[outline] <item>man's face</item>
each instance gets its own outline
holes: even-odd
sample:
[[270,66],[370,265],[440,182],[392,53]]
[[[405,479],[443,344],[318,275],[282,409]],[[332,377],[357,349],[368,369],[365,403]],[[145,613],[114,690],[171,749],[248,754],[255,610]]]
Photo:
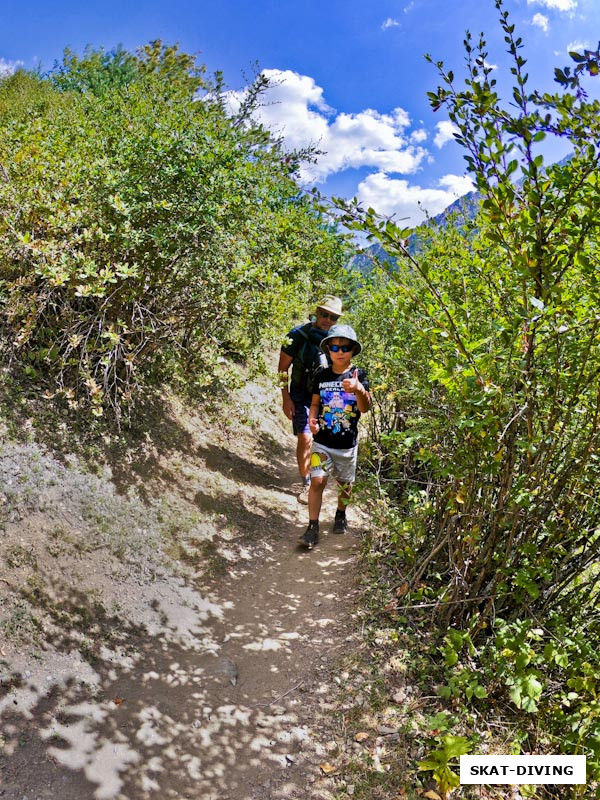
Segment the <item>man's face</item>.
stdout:
[[317,319],[315,325],[318,328],[327,332],[339,319],[339,315],[336,315],[331,312],[321,308],[317,307],[316,313]]

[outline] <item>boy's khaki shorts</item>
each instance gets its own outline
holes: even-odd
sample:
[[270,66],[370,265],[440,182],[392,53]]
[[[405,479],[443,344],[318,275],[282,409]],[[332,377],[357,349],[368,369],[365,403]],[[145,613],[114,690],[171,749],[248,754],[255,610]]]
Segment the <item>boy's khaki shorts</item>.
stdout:
[[311,452],[311,468],[310,466],[311,477],[335,477],[338,482],[343,483],[353,483],[355,478],[357,462],[358,445],[352,448],[343,450],[329,448],[317,442],[313,442]]

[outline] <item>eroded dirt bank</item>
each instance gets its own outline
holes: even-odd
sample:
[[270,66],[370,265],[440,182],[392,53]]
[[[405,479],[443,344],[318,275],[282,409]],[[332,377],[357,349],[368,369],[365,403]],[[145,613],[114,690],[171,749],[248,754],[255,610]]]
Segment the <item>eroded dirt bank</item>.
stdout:
[[[279,415],[263,412],[271,403],[263,388],[251,384],[239,399],[237,417],[225,427],[191,415],[174,403],[171,413],[139,447],[103,454],[102,467],[91,471],[78,456],[61,454],[35,441],[6,441],[0,455],[4,491],[0,498],[5,542],[0,572],[1,678],[0,796],[3,800],[185,798],[224,800],[331,797],[335,782],[321,768],[337,738],[343,737],[343,717],[334,711],[338,659],[356,647],[352,622],[359,521],[348,535],[334,536],[326,524],[319,548],[308,554],[295,544],[305,525],[306,507],[298,504],[294,492],[293,443]],[[334,499],[331,491],[323,516],[325,523],[333,518]]]

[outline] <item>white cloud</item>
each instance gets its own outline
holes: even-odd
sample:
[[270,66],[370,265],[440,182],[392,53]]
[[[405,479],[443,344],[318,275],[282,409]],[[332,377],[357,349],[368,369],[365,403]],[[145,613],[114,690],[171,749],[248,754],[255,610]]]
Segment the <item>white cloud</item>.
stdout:
[[420,143],[426,141],[428,137],[428,133],[424,128],[420,128],[413,131],[410,135],[410,141],[414,143]]
[[576,40],[571,42],[567,46],[567,52],[571,52],[573,51],[581,53],[586,49],[591,49],[590,43]]
[[[329,176],[350,168],[369,168],[373,171],[360,182],[355,195],[381,213],[407,219],[408,224],[415,225],[423,221],[428,214],[434,217],[457,198],[474,189],[471,180],[465,176],[447,174],[432,188],[423,188],[397,176],[414,174],[424,162],[434,162],[431,154],[422,145],[429,137],[422,120],[413,131],[408,113],[398,106],[387,114],[368,108],[354,113],[338,112],[330,107],[325,100],[323,90],[312,78],[287,70],[266,70],[265,74],[271,84],[262,96],[260,105],[255,114],[256,118],[277,135],[282,137],[287,148],[300,150],[312,144],[322,153],[317,158],[317,163],[304,165],[300,178],[306,182],[323,182]],[[452,139],[457,128],[450,120],[438,123],[434,142],[439,148]],[[228,100],[233,109],[241,99],[241,94],[230,93]]]
[[404,14],[408,14],[414,8],[415,4],[414,0],[410,0],[412,1],[405,7],[404,6],[403,12]]
[[[261,105],[255,116],[267,127],[283,137],[287,147],[300,149],[312,144],[322,152],[316,163],[303,166],[302,179],[309,181],[324,181],[328,175],[350,168],[372,167],[385,172],[409,174],[417,170],[427,152],[416,144],[422,140],[422,133],[417,133],[417,139],[411,141],[407,133],[410,126],[410,117],[404,109],[396,108],[386,115],[370,108],[353,114],[337,113],[326,104],[321,87],[317,86],[312,78],[290,71],[264,70],[273,85],[264,93]],[[232,104],[240,97],[233,93],[230,97]]]
[[[263,95],[261,104],[255,115],[258,120],[275,132],[284,136],[289,149],[305,147],[309,144],[321,141],[326,134],[328,127],[328,116],[333,112],[324,101],[322,88],[316,85],[314,79],[291,71],[265,70],[264,74],[270,79],[271,85]],[[229,104],[234,110],[243,97],[240,92],[230,92],[227,97]]]
[[434,216],[438,214],[459,197],[473,189],[472,181],[467,176],[446,175],[439,182],[440,188],[423,188],[417,185],[410,185],[405,179],[393,179],[381,171],[370,175],[359,184],[357,195],[364,205],[372,207],[378,212],[385,215],[393,215],[408,226],[413,226],[422,222],[427,215]]
[[386,30],[392,27],[397,27],[401,24],[398,21],[390,17],[389,17],[381,24],[381,29],[385,31]]
[[535,13],[531,21],[531,24],[540,28],[545,32],[547,32],[549,27],[548,23],[549,23],[548,17],[540,13]]
[[577,6],[577,0],[527,0],[527,4],[531,5],[535,4],[544,6],[549,9],[555,9],[561,12],[571,12],[575,10]]
[[484,66],[485,68],[490,70],[493,71],[498,69],[498,66],[495,64],[490,63],[486,61],[484,61]]
[[454,140],[454,134],[458,132],[458,128],[450,120],[446,120],[437,123],[437,128],[438,132],[434,138],[434,144],[439,148],[443,147],[448,142]]
[[472,179],[466,175],[460,176],[452,174],[449,174],[442,177],[439,181],[439,185],[446,188],[456,197],[459,197],[475,189]]
[[20,61],[8,61],[0,57],[0,78],[7,77],[13,74],[19,67],[23,66],[24,62]]

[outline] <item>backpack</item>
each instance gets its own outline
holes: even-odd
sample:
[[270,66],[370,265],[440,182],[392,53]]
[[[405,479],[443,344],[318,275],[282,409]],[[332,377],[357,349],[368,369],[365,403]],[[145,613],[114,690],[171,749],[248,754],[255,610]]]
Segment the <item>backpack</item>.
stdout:
[[311,342],[308,332],[312,326],[312,322],[299,328],[299,333],[305,340],[299,354],[299,359],[302,366],[303,386],[309,392],[312,388],[314,378],[319,370],[329,367],[329,362],[326,354],[319,350],[318,346],[313,342]]

